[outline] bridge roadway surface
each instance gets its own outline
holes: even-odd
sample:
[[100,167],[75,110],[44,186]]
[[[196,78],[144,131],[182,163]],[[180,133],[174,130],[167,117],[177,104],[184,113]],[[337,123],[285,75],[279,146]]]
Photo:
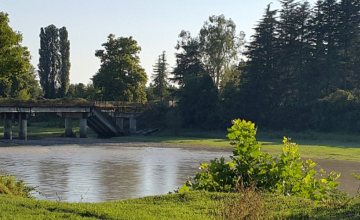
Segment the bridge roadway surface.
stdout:
[[65,137],[72,137],[72,119],[80,119],[80,138],[86,138],[86,131],[88,126],[97,133],[99,137],[113,137],[118,136],[124,131],[124,119],[128,119],[130,126],[130,133],[136,133],[136,118],[138,118],[144,110],[155,106],[153,104],[148,104],[121,102],[94,102],[72,101],[64,101],[43,100],[39,101],[0,101],[0,115],[4,122],[4,139],[12,139],[12,122],[15,120],[19,120],[19,139],[27,139],[27,121],[29,117],[33,116],[37,113],[56,113],[65,119]]

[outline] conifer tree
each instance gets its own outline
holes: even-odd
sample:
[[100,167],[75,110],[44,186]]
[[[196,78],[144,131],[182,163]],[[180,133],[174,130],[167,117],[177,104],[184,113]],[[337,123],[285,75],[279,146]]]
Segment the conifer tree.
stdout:
[[175,54],[176,58],[176,65],[172,73],[175,76],[171,80],[179,85],[179,86],[184,87],[188,81],[192,79],[192,78],[196,78],[200,76],[205,73],[204,67],[201,61],[202,56],[199,39],[197,38],[192,38],[190,32],[183,31],[179,34],[180,39],[175,47],[179,52]]
[[153,89],[154,95],[158,96],[162,102],[164,100],[163,99],[169,95],[168,88],[169,88],[168,77],[168,65],[165,50],[160,56],[159,54],[158,60],[154,67],[153,72]]
[[276,10],[271,10],[269,4],[263,17],[255,29],[255,33],[252,37],[252,40],[247,47],[247,52],[244,54],[248,57],[247,68],[246,66],[241,90],[242,92],[243,102],[246,103],[243,110],[247,116],[253,120],[258,121],[258,117],[261,112],[270,113],[271,108],[278,103],[279,94],[275,94],[279,85],[278,82],[277,60],[278,54],[277,50],[278,42],[278,38],[276,30],[278,23],[275,17],[277,12]]
[[341,88],[344,90],[351,89],[355,88],[356,86],[351,84],[356,84],[358,79],[356,76],[360,74],[360,70],[354,69],[354,64],[359,62],[354,53],[354,51],[359,49],[358,41],[360,34],[360,1],[356,0],[341,0],[339,4],[339,42],[341,61],[341,72],[342,84]]

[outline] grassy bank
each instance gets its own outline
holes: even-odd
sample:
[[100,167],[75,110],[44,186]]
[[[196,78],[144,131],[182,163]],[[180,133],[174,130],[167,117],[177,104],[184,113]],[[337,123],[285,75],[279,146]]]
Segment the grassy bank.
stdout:
[[[303,158],[322,159],[332,159],[341,160],[360,161],[360,136],[344,134],[330,134],[310,132],[288,132],[258,131],[258,139],[262,144],[263,150],[273,155],[277,155],[281,153],[283,136],[291,137],[293,141],[299,144],[299,150]],[[174,145],[205,146],[219,148],[232,148],[226,136],[226,129],[222,132],[206,132],[195,130],[182,130],[179,136],[175,136],[168,131],[158,132],[152,134],[148,136],[138,135],[113,138],[112,140],[136,142],[149,142],[160,143],[170,145]],[[64,128],[62,125],[62,120],[58,120],[54,122],[38,122],[30,123],[28,129],[28,139],[36,139],[56,137],[61,137],[64,133]],[[90,129],[88,129],[88,138],[96,138],[96,134]],[[76,120],[74,123],[74,132],[78,134],[79,130]],[[13,133],[16,139],[17,133],[17,127],[13,126]],[[0,126],[0,133],[3,133],[3,126]],[[0,147],[6,145],[0,143]]]
[[[269,153],[274,156],[280,154],[283,146],[282,139],[283,136],[292,137],[292,141],[299,144],[299,150],[303,158],[322,159],[350,160],[351,161],[360,161],[360,140],[357,140],[357,136],[342,136],[338,134],[309,134],[309,135],[301,133],[298,134],[294,133],[285,133],[282,137],[279,133],[273,132],[259,132],[258,138],[262,145],[264,151]],[[220,133],[192,132],[188,133],[184,132],[179,136],[172,136],[166,133],[156,133],[149,136],[141,136],[143,135],[121,137],[116,139],[124,141],[137,141],[161,143],[171,145],[182,145],[203,146],[207,146],[219,148],[232,148],[227,138],[225,133]]]
[[[266,194],[253,197],[241,197],[237,194],[212,193],[200,192],[191,192],[184,194],[176,194],[161,196],[157,196],[101,203],[74,203],[39,201],[15,197],[0,195],[0,219],[217,219],[230,219],[245,215],[262,219],[360,219],[360,202],[353,201],[346,205],[339,205],[327,203],[323,203],[317,204],[305,199]],[[235,209],[243,212],[234,212]]]

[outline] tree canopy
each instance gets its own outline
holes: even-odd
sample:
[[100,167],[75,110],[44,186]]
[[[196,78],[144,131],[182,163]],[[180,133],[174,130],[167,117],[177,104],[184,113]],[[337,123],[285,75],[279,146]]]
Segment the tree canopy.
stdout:
[[137,41],[130,37],[125,37],[115,38],[115,35],[111,34],[108,37],[108,41],[102,45],[105,49],[96,51],[95,56],[99,58],[101,62],[101,66],[97,73],[92,78],[94,86],[99,89],[104,100],[115,101],[144,102],[146,102],[146,94],[143,88],[147,81],[147,76],[144,69],[140,66],[140,60],[138,55],[141,49],[137,44]]
[[26,47],[22,46],[22,35],[12,29],[9,25],[9,19],[8,14],[0,11],[0,96],[6,98],[16,98],[25,99],[36,98],[40,93],[37,83],[35,79],[34,70],[30,63],[30,54]]
[[47,27],[41,28],[40,35],[40,42],[38,72],[39,73],[40,83],[43,89],[45,94],[45,98],[61,98],[65,97],[68,91],[69,86],[70,82],[69,76],[70,68],[70,43],[68,39],[68,33],[66,27],[59,29],[54,25],[50,25]]

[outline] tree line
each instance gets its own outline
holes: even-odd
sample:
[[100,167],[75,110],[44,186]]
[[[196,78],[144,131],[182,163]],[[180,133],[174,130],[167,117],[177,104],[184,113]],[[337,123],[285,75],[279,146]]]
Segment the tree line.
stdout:
[[[360,2],[356,0],[319,0],[312,6],[306,1],[280,0],[281,9],[272,9],[270,3],[265,9],[263,16],[255,26],[255,34],[246,42],[244,32],[237,32],[235,23],[223,15],[209,17],[197,34],[193,35],[188,31],[182,30],[176,45],[176,64],[172,69],[167,62],[167,56],[165,50],[160,54],[155,62],[150,85],[146,86],[148,79],[144,69],[140,65],[139,55],[141,48],[132,37],[116,37],[111,33],[101,49],[96,51],[94,55],[100,59],[101,65],[88,84],[69,84],[70,64],[70,44],[66,27],[58,29],[53,25],[41,29],[38,72],[42,89],[36,88],[35,72],[29,63],[30,57],[25,47],[21,47],[21,35],[8,28],[8,16],[1,12],[1,27],[14,34],[13,45],[17,45],[17,53],[21,55],[22,65],[15,71],[8,66],[6,72],[0,70],[0,91],[2,97],[23,98],[81,98],[89,100],[124,101],[137,102],[177,100],[176,117],[181,117],[182,126],[187,127],[214,129],[229,125],[232,118],[241,118],[253,121],[265,128],[278,129],[331,131],[338,130],[355,131],[360,129],[360,113],[357,109],[360,105]],[[0,46],[3,61],[7,59],[5,47]],[[21,72],[28,77],[19,77]],[[27,82],[16,82],[29,78]]]

